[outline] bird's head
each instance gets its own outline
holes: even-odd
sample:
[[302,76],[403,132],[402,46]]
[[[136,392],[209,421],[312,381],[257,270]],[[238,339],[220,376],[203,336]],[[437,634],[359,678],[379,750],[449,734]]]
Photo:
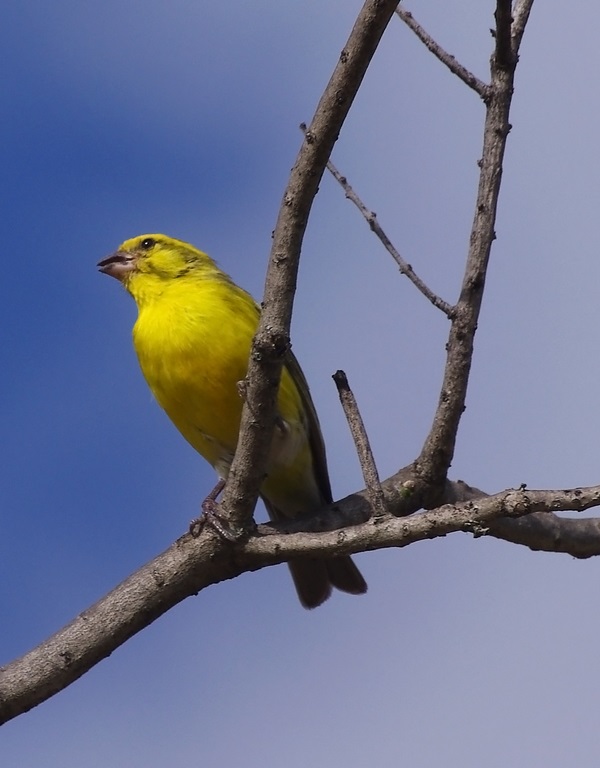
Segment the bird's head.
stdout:
[[120,281],[136,300],[138,304],[142,303],[153,295],[160,295],[165,288],[179,278],[198,275],[204,270],[212,271],[217,269],[215,264],[209,256],[186,242],[160,234],[147,234],[129,239],[122,243],[116,251],[98,263],[100,271]]

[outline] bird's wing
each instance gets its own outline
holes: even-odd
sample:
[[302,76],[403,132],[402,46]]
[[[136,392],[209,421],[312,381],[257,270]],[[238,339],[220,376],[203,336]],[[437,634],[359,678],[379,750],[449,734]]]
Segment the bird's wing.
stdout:
[[308,383],[296,358],[290,349],[285,356],[285,365],[295,384],[300,395],[306,420],[306,424],[315,475],[318,487],[322,495],[324,504],[330,504],[333,500],[327,465],[325,446],[316,410],[311,397]]

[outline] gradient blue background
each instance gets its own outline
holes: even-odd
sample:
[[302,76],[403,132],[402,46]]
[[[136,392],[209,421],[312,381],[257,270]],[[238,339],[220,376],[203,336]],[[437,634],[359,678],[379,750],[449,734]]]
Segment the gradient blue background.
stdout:
[[[310,117],[361,4],[355,0],[233,3],[139,0],[92,2],[9,0],[3,6],[1,65],[2,238],[0,424],[0,664],[32,648],[183,533],[215,477],[154,404],[137,367],[129,336],[136,308],[116,283],[97,273],[95,263],[129,236],[158,230],[189,240],[211,253],[237,281],[260,297],[275,213],[301,138],[297,125]],[[21,768],[242,766],[399,766],[596,766],[598,758],[600,560],[584,562],[457,534],[442,540],[357,557],[371,587],[365,599],[338,596],[311,614],[300,609],[284,566],[215,586],[180,605],[55,698],[5,726],[0,733],[0,763]],[[597,4],[579,3],[577,15],[553,0],[535,5],[522,50],[489,283],[476,344],[476,357],[452,474],[493,493],[509,486],[558,487],[600,483],[598,200]],[[409,285],[330,177],[321,186],[305,241],[293,330],[293,345],[312,387],[328,446],[334,492],[339,497],[363,485],[330,374],[343,367],[358,397],[383,477],[414,459],[427,432],[439,392],[448,322]],[[333,156],[413,267],[447,300],[455,300],[464,261],[475,193],[483,111],[477,97],[435,61],[397,19],[387,32]],[[493,4],[415,0],[409,8],[450,51],[486,80]]]

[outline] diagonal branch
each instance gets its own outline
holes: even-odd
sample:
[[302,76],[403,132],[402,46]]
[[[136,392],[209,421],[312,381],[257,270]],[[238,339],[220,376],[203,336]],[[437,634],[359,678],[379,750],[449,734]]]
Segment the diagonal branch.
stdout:
[[513,11],[512,38],[512,44],[514,52],[517,56],[525,28],[527,24],[534,0],[516,0]]
[[355,398],[344,371],[338,370],[332,377],[336,385],[341,404],[352,435],[366,487],[373,514],[380,516],[386,514],[385,499],[369,439]]
[[327,168],[343,189],[347,199],[354,203],[365,219],[371,229],[398,265],[401,274],[405,275],[415,286],[435,307],[439,309],[449,318],[453,316],[454,308],[431,290],[415,272],[411,264],[405,261],[390,240],[379,223],[376,214],[367,208],[348,182],[346,177],[341,174],[332,162],[328,161]]
[[[333,556],[390,547],[403,547],[418,541],[445,536],[453,532],[464,531],[477,535],[495,534],[496,527],[526,525],[532,519],[543,529],[543,518],[559,519],[547,512],[562,510],[580,512],[600,505],[600,486],[560,491],[509,490],[495,495],[472,499],[473,488],[459,483],[451,484],[447,495],[454,500],[433,511],[405,517],[412,507],[410,472],[403,471],[383,483],[386,505],[392,513],[367,520],[370,507],[365,492],[352,495],[307,520],[262,526],[243,544],[215,548],[217,534],[206,528],[197,539],[188,534],[179,539],[167,550],[140,569],[45,642],[0,670],[0,724],[32,708],[67,686],[137,633],[178,603],[209,585],[299,556],[314,557]],[[584,556],[600,553],[600,521],[594,521],[596,552],[591,552],[589,542]],[[563,522],[591,526],[591,521],[569,521]]]
[[251,519],[266,465],[274,423],[276,397],[284,356],[289,346],[289,333],[300,251],[312,203],[331,151],[383,33],[399,0],[366,0],[360,12],[330,80],[322,96],[291,173],[283,198],[274,232],[260,324],[253,342],[248,371],[246,396],[237,448],[222,501],[225,516],[235,529],[243,530]]
[[424,29],[414,18],[412,14],[399,5],[395,12],[398,16],[417,36],[426,47],[432,53],[454,74],[461,79],[464,83],[475,91],[484,101],[487,100],[489,93],[489,86],[478,78],[457,61],[455,57],[444,50]]

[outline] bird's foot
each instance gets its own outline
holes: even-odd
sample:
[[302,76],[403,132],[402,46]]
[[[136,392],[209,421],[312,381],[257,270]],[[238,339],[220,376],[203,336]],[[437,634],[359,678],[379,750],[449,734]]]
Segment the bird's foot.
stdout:
[[224,487],[225,481],[221,479],[203,501],[201,505],[202,514],[191,522],[189,528],[190,535],[195,538],[199,536],[206,524],[210,525],[222,538],[230,542],[234,543],[239,541],[247,535],[247,530],[240,528],[232,528],[230,524],[219,515],[219,506],[217,499]]

